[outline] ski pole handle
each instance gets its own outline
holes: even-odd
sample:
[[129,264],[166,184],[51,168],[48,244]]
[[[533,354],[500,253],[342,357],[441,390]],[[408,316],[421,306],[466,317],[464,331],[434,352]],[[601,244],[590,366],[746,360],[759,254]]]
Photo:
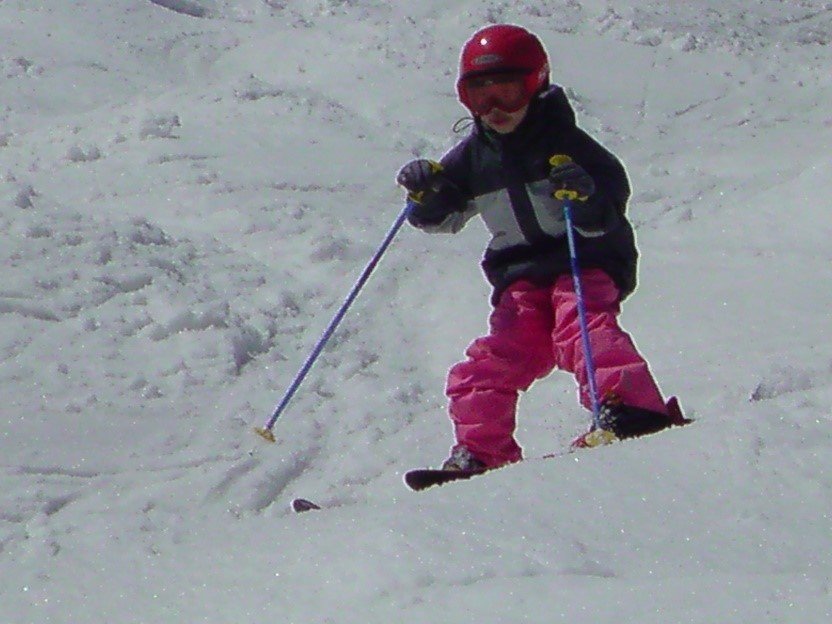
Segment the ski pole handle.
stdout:
[[570,156],[563,154],[557,154],[552,156],[551,156],[548,162],[553,168],[561,166],[572,162],[572,158]]
[[565,201],[572,201],[579,200],[579,194],[577,191],[565,189],[559,189],[554,192],[553,197],[558,200]]
[[[582,196],[578,191],[573,189],[562,188],[554,191],[551,196],[560,201],[585,201],[588,199],[588,195]],[[548,162],[551,166],[553,170],[565,165],[574,162],[570,156],[563,154],[558,154],[551,157]]]

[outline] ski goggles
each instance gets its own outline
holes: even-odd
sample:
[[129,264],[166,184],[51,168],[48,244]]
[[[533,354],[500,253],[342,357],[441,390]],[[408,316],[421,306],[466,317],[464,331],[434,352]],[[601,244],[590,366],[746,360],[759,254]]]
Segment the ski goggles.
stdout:
[[497,108],[507,113],[514,113],[523,108],[529,101],[526,86],[526,76],[515,72],[480,75],[463,79],[460,84],[460,89],[463,93],[463,98],[466,104],[476,115],[487,115],[492,109]]

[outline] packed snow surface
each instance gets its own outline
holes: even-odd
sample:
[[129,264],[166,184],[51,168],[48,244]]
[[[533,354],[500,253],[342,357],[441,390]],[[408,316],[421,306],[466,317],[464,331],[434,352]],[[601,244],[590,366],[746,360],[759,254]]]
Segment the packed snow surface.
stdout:
[[[832,220],[829,215],[832,186],[832,2],[693,0],[687,2],[572,0],[561,2],[310,0],[0,0],[0,624],[254,623],[337,624],[456,622],[478,623],[818,623],[832,620]],[[487,234],[476,222],[452,238],[403,228],[275,429],[273,446],[255,436],[403,207],[394,172],[411,157],[438,157],[459,138],[450,128],[464,113],[453,93],[458,47],[478,26],[503,21],[519,23],[539,34],[551,54],[553,79],[565,87],[583,125],[626,162],[635,192],[629,208],[642,254],[639,289],[621,315],[667,394],[677,394],[695,425],[599,450],[527,462],[475,480],[414,495],[400,483],[405,469],[441,463],[452,441],[443,394],[444,372],[486,327],[489,291],[477,267]],[[532,388],[522,401],[518,436],[531,458],[561,449],[587,425],[570,377],[557,372]],[[325,507],[297,516],[287,505],[298,495]]]

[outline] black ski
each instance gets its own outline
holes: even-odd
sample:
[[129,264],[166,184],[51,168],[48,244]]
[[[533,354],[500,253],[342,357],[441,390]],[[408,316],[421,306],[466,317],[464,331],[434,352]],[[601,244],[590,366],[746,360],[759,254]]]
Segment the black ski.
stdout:
[[[468,471],[448,470],[424,468],[409,470],[404,475],[404,482],[411,490],[419,491],[457,481],[465,480],[506,467],[513,464],[506,464],[497,468]],[[538,456],[523,459],[522,462],[549,459],[565,456],[578,451],[587,450],[576,446],[571,446],[570,448]],[[685,418],[676,422],[672,425],[662,430],[663,431],[692,423],[693,419]],[[610,442],[606,442],[595,448],[605,446]],[[637,436],[641,438],[646,436]]]
[[296,498],[292,500],[291,505],[292,510],[297,513],[301,513],[306,512],[312,510],[319,510],[322,508],[313,502],[303,498]]
[[452,470],[432,469],[426,468],[407,471],[404,476],[404,483],[411,489],[415,491],[420,491],[435,486],[459,480],[466,480],[478,475],[483,474],[487,470]]

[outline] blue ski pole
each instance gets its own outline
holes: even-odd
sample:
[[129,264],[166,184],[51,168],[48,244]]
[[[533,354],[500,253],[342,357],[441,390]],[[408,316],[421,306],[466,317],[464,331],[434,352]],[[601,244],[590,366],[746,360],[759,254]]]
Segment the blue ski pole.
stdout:
[[[563,201],[563,209],[566,226],[572,277],[577,303],[579,323],[586,371],[588,379],[589,391],[592,409],[592,420],[594,428],[600,429],[600,405],[597,388],[594,362],[589,335],[585,301],[582,290],[579,264],[577,254],[572,213],[572,202],[578,198],[578,192],[563,189],[555,192],[553,197]],[[550,165],[557,166],[572,160],[567,156],[557,155],[550,159]]]
[[270,417],[264,427],[256,427],[255,432],[269,442],[275,442],[273,430],[275,424],[279,417],[283,413],[321,353],[368,279],[406,220],[410,207],[406,205],[391,227],[380,246],[365,268],[298,372]]
[[596,428],[600,428],[600,407],[597,388],[593,355],[589,335],[585,302],[582,291],[580,273],[576,251],[571,201],[567,200],[564,204],[563,209],[566,222],[572,275],[577,302],[579,322],[581,335],[593,417],[593,424]]

